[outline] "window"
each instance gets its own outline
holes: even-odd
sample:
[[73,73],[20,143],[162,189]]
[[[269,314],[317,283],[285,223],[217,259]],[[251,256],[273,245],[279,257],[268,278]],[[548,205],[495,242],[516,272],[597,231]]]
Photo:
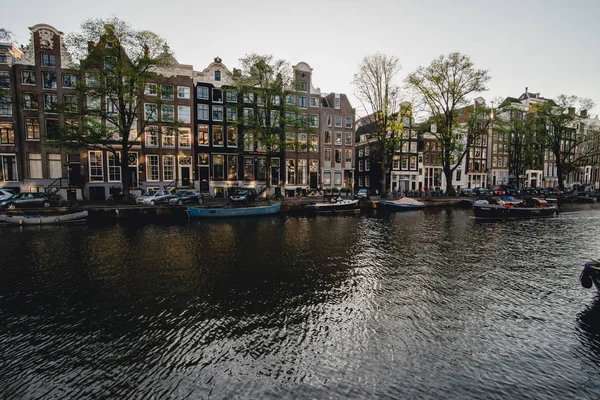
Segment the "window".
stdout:
[[332,125],[332,117],[331,115],[327,115],[327,127],[331,127]]
[[340,96],[341,95],[337,94],[335,96],[334,104],[334,108],[336,109],[340,109]]
[[316,152],[320,151],[319,150],[319,146],[318,135],[316,134],[310,134],[309,139],[309,151]]
[[328,144],[331,145],[332,141],[331,131],[327,130],[324,133],[324,144]]
[[49,140],[57,139],[59,138],[61,133],[60,130],[59,123],[57,119],[46,119],[45,123],[46,138]]
[[65,112],[77,112],[78,108],[77,101],[77,96],[73,95],[65,95],[64,97],[63,95],[64,107]]
[[191,148],[191,132],[190,128],[179,128],[179,132],[178,136],[179,140],[179,147],[182,148]]
[[244,123],[248,124],[252,123],[254,114],[254,110],[251,108],[245,108],[244,107],[243,112]]
[[365,159],[364,161],[365,167],[365,171],[370,171],[370,161],[369,159]]
[[117,153],[116,157],[113,152],[108,151],[107,154],[108,179],[108,181],[115,182],[121,181],[121,177],[120,156],[120,152]]
[[178,86],[177,89],[177,98],[182,99],[190,99],[190,95],[191,91],[189,87],[182,86]]
[[298,117],[298,122],[299,126],[304,128],[308,127],[308,118],[307,114],[299,114]]
[[302,152],[306,152],[308,143],[307,142],[307,134],[305,133],[298,133],[298,150]]
[[40,127],[39,122],[37,118],[26,118],[25,122],[26,124],[26,136],[27,140],[40,140]]
[[228,180],[237,180],[237,155],[228,155],[227,158],[228,173],[227,176]]
[[294,133],[288,133],[290,132],[286,133],[286,150],[291,151],[297,150],[296,149],[296,137]]
[[308,88],[308,83],[305,81],[299,81],[296,83],[296,87],[298,91],[302,91],[306,92]]
[[319,98],[315,97],[311,97],[310,100],[310,107],[319,107]]
[[62,178],[62,165],[61,154],[48,154],[48,166],[49,178],[52,179]]
[[161,99],[166,100],[173,100],[174,98],[174,90],[173,86],[169,85],[161,85]]
[[409,169],[412,170],[416,170],[416,156],[411,156],[410,159]]
[[36,85],[36,76],[35,71],[22,71],[21,74],[21,80],[22,84],[27,85]]
[[219,125],[215,125],[212,127],[213,135],[213,145],[216,146],[223,146],[224,144],[223,130],[223,126]]
[[345,128],[352,128],[352,117],[346,116],[345,119]]
[[338,115],[336,115],[335,118],[335,127],[342,127],[342,116]]
[[366,187],[370,187],[370,176],[365,176],[365,185]]
[[222,92],[220,89],[215,88],[214,87],[212,91],[213,93],[212,101],[218,103],[223,103]]
[[252,93],[245,93],[243,97],[243,102],[246,103],[253,103],[254,101],[254,94]]
[[215,70],[214,75],[215,82],[216,81],[220,81],[221,79],[221,71],[219,70]]
[[226,91],[226,101],[232,103],[237,103],[237,93],[238,92],[229,90],[230,91]]
[[38,106],[37,95],[33,93],[23,93],[23,106],[25,110],[37,110]]
[[295,170],[295,160],[287,160],[286,165],[286,173],[287,171],[286,182],[289,184],[294,184],[296,183]]
[[209,120],[209,106],[206,104],[198,104],[197,107],[198,120]]
[[7,64],[8,62],[8,56],[6,55],[0,55],[0,63]]
[[213,154],[213,179],[216,181],[222,181],[224,178],[224,166],[223,164],[224,160],[224,156],[215,154],[214,156]]
[[42,172],[42,167],[41,154],[37,153],[28,153],[29,176],[30,179],[43,179]]
[[244,180],[249,181],[255,180],[254,179],[254,162],[252,157],[248,157],[244,158]]
[[209,154],[207,153],[202,153],[198,154],[198,164],[201,166],[208,166],[209,164]]
[[159,181],[159,156],[157,155],[147,155],[146,158],[146,168],[147,180],[150,181]]
[[363,170],[363,162],[364,161],[360,160],[358,162],[358,168],[359,172],[362,172]]
[[309,124],[310,122],[310,127],[315,127],[315,128],[319,126],[319,115],[315,114],[311,114],[310,117]]
[[174,107],[173,105],[163,104],[161,107],[161,120],[165,122],[173,122],[174,120]]
[[364,155],[367,156],[369,156],[370,152],[370,147],[366,146],[368,147],[365,147],[364,151]]
[[207,125],[198,125],[198,145],[204,146],[208,146],[209,144],[209,126]]
[[392,169],[397,170],[401,169],[400,168],[400,156],[393,156],[393,158]]
[[348,146],[352,146],[352,132],[345,132],[345,145]]
[[183,123],[191,123],[190,107],[188,106],[178,106],[178,120]]
[[[257,174],[257,180],[267,180],[267,165],[266,158],[258,157]],[[274,157],[271,161],[272,171],[272,182],[279,182],[279,159]]]
[[73,119],[65,119],[65,132],[67,136],[74,136],[78,134],[79,130],[79,124],[77,120]]
[[301,108],[307,108],[307,97],[303,96],[299,96],[301,97],[298,97],[298,106]]
[[361,147],[358,151],[358,157],[363,157],[364,153],[364,149]]
[[213,121],[223,121],[223,106],[213,106],[212,113],[212,117]]
[[63,88],[75,88],[76,84],[76,76],[71,74],[64,74],[62,75],[63,79]]
[[227,146],[230,147],[237,147],[238,143],[237,127],[233,126],[229,126],[228,128],[227,126]]
[[293,95],[287,95],[286,99],[286,103],[289,105],[295,105],[295,96]]
[[48,89],[56,89],[57,87],[56,74],[54,73],[44,73],[42,74],[43,80],[43,88]]
[[244,150],[247,151],[254,151],[254,136],[252,132],[245,132],[244,135]]
[[345,156],[344,161],[351,164],[352,162],[352,150],[348,149],[346,149],[345,152]]
[[175,146],[175,132],[173,128],[171,127],[163,127],[162,130],[162,146],[165,148],[174,148]]
[[144,94],[148,96],[157,96],[157,85],[153,83],[148,83],[145,85],[145,89]]
[[323,185],[326,186],[330,186],[331,184],[331,172],[329,171],[324,171],[323,176]]
[[10,82],[9,75],[8,71],[0,71],[0,88],[9,88],[10,86]]
[[341,163],[342,159],[342,154],[340,149],[335,149],[335,163]]
[[10,97],[0,97],[0,115],[7,116],[13,115],[12,114],[12,103]]
[[359,184],[359,187],[363,187],[364,185],[364,177],[362,176],[360,176],[358,180]]
[[152,103],[145,103],[144,106],[144,117],[146,121],[156,121],[158,120],[157,113],[157,105]]
[[103,181],[103,168],[102,151],[88,151],[89,163],[89,169],[90,181],[93,182]]
[[331,149],[327,148],[325,149],[324,150],[324,161],[331,161]]
[[41,61],[41,65],[47,67],[54,67],[55,65],[55,55],[53,54],[42,53],[41,56],[42,57]]
[[334,174],[334,185],[337,186],[341,186],[342,184],[342,173],[338,171],[337,170]]
[[148,147],[158,147],[159,141],[159,132],[158,127],[154,126],[147,126],[146,129],[145,133],[146,145]]
[[166,155],[164,156],[163,157],[163,180],[166,181],[173,181],[174,179],[175,163],[175,156],[171,155]]
[[2,155],[0,158],[0,181],[18,181],[16,163],[16,156],[12,155]]
[[307,183],[307,160],[299,159],[298,162],[298,169],[297,184],[302,185],[306,185]]
[[56,95],[48,94],[44,94],[44,111],[56,113],[57,112],[58,100],[58,96]]
[[335,131],[335,140],[334,144],[337,145],[342,145],[342,132]]
[[226,118],[228,122],[233,122],[237,121],[237,109],[233,107],[226,107]]
[[209,89],[208,87],[200,86],[198,87],[197,88],[197,99],[204,100],[208,100],[209,98]]

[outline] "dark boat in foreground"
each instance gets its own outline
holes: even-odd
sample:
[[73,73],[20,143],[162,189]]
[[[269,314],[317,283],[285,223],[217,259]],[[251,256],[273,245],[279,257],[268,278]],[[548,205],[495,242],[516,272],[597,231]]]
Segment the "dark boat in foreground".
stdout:
[[591,259],[584,266],[582,271],[580,275],[580,282],[582,286],[586,288],[591,288],[593,284],[597,289],[600,289],[600,261]]
[[280,212],[281,202],[277,202],[268,205],[264,205],[241,207],[232,206],[220,207],[198,207],[188,206],[187,211],[189,217],[194,218],[230,217],[254,216],[274,214]]
[[357,199],[352,200],[348,199],[342,199],[341,197],[335,196],[324,196],[324,201],[305,205],[304,208],[305,211],[310,214],[315,213],[330,213],[334,214],[345,213],[357,213],[360,211],[359,204],[359,200]]
[[481,201],[477,201],[473,203],[473,209],[476,219],[482,219],[497,220],[520,219],[547,217],[559,214],[557,205],[551,205],[544,199],[533,198],[516,205],[504,204],[505,203],[496,204],[491,204]]

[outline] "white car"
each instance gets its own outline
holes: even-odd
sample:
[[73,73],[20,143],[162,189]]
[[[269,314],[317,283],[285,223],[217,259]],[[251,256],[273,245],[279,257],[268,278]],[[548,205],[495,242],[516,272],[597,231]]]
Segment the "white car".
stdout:
[[12,192],[4,189],[0,189],[0,201],[3,201],[8,199],[14,195]]
[[164,203],[168,203],[169,199],[173,197],[168,191],[162,190],[149,190],[141,196],[137,198],[137,204],[148,204],[152,205]]

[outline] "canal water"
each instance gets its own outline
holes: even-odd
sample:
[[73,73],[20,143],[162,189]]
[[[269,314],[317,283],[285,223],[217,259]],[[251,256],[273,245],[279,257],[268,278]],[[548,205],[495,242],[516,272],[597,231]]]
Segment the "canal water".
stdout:
[[0,228],[0,399],[204,399],[208,398],[279,399],[439,399],[443,398],[508,399],[591,399],[600,396],[600,302],[595,291],[582,288],[577,277],[587,257],[600,257],[600,211],[586,210],[561,214],[558,218],[496,223],[476,223],[469,210],[428,210],[401,214],[340,217],[274,217],[218,221],[161,221],[139,225],[118,224]]

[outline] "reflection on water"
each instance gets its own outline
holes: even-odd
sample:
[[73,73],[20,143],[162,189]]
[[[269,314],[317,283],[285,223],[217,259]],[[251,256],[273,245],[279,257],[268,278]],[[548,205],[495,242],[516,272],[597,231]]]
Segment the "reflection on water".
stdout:
[[0,266],[0,377],[0,393],[8,398],[322,398],[591,398],[600,392],[597,376],[600,359],[599,306],[593,292],[580,287],[576,276],[587,256],[597,256],[600,214],[593,210],[561,214],[560,218],[502,223],[476,223],[465,210],[430,210],[389,215],[303,218],[261,218],[221,221],[194,221],[170,224],[1,228],[3,260]]

